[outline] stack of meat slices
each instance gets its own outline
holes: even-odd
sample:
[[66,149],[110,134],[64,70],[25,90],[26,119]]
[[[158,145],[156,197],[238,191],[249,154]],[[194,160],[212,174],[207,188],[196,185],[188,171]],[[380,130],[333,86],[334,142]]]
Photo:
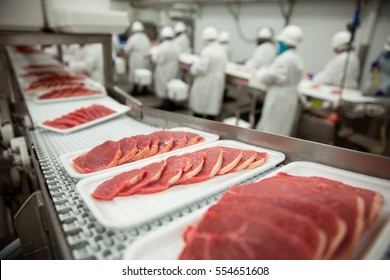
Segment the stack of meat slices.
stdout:
[[312,177],[292,176],[285,173],[280,173],[275,176],[268,178],[256,183],[233,187],[224,194],[217,204],[209,208],[195,228],[189,227],[183,236],[186,244],[179,257],[181,259],[343,259],[350,258],[364,231],[370,228],[378,216],[383,202],[383,196],[376,192],[347,185],[337,181],[319,177]]
[[79,75],[71,76],[72,75],[58,76],[44,77],[37,80],[33,82],[26,88],[25,87],[25,92],[41,91],[46,90],[53,90],[58,89],[71,88],[83,86],[83,83],[80,81],[86,78],[83,74],[77,74]]
[[94,104],[85,108],[81,108],[77,110],[62,116],[53,120],[44,121],[43,124],[49,126],[59,129],[67,129],[96,120],[111,114],[115,113],[115,111],[102,105]]
[[251,169],[262,165],[268,159],[268,154],[264,152],[258,152],[251,150],[245,150],[221,146],[208,148],[178,156],[172,156],[160,162],[151,164],[141,168],[122,173],[104,182],[97,187],[92,194],[93,198],[105,200],[110,200],[117,196],[127,196],[135,194],[150,194],[163,191],[175,185],[185,185],[207,181],[215,176],[246,169]]
[[140,135],[124,138],[116,142],[112,141],[107,141],[97,146],[86,153],[76,158],[71,162],[75,170],[82,174],[90,173],[102,170],[123,164],[140,160],[164,153],[193,145],[204,141],[205,139],[201,136],[195,133],[182,131],[168,131],[162,130],[146,135]]
[[60,64],[56,64],[52,63],[54,64],[34,64],[23,67],[23,69],[27,70],[38,69],[55,68],[63,68],[64,66]]
[[27,73],[21,75],[21,77],[27,78],[38,77],[54,77],[65,76],[69,76],[69,72],[65,71],[66,70],[62,70],[60,71],[31,71]]
[[49,92],[39,96],[38,99],[43,100],[52,99],[65,98],[69,98],[83,96],[89,96],[103,93],[101,91],[97,90],[88,89],[84,87],[76,87],[74,88],[67,88],[59,90],[53,90]]

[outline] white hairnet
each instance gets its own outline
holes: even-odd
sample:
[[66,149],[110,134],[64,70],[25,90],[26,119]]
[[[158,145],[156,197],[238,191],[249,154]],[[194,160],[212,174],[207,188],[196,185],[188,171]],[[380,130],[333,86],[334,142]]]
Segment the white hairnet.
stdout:
[[347,46],[351,39],[351,33],[347,31],[340,31],[335,34],[332,39],[332,45],[333,49],[345,47],[347,47]]
[[278,34],[277,40],[282,42],[286,44],[287,45],[293,46],[295,47],[301,43],[303,39],[303,33],[301,28],[295,25],[288,25],[283,29],[279,35]]
[[184,23],[182,22],[177,22],[174,28],[175,32],[178,33],[186,31],[186,27]]
[[138,21],[135,21],[132,25],[132,32],[139,32],[144,30],[144,27],[142,23]]
[[263,27],[259,29],[257,33],[257,38],[260,39],[272,39],[273,37],[273,30],[269,27]]
[[203,31],[202,37],[203,41],[214,40],[218,39],[218,32],[216,28],[212,27],[206,27]]
[[163,27],[160,33],[160,37],[163,38],[173,38],[174,36],[174,32],[172,28],[173,27],[168,26],[164,26],[166,27]]
[[230,40],[230,34],[226,31],[222,31],[219,36],[219,42],[229,42]]

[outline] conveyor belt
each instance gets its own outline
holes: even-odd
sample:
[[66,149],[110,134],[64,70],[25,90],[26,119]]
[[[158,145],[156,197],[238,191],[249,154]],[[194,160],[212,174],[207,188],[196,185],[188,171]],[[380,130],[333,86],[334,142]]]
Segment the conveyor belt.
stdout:
[[65,135],[61,135],[40,129],[34,130],[31,134],[49,191],[60,222],[70,248],[75,259],[121,259],[123,249],[137,238],[191,212],[217,200],[221,193],[212,196],[167,215],[135,228],[123,230],[107,230],[97,221],[81,199],[75,188],[78,180],[70,177],[65,170],[59,160],[59,155],[73,151],[84,149],[98,144],[108,139],[119,139],[126,136],[155,131],[157,128],[136,121],[126,116],[76,133]]

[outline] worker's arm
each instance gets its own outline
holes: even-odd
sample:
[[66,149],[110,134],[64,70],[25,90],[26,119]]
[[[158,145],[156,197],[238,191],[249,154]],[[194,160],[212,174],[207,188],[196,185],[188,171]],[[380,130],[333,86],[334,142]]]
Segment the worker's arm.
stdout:
[[275,85],[283,85],[287,82],[288,67],[285,62],[279,59],[277,59],[268,67],[264,67],[258,70],[255,74],[254,78],[257,84],[261,85],[261,87],[265,90],[269,88],[270,86]]
[[207,71],[209,67],[210,60],[210,56],[207,54],[201,54],[198,61],[196,61],[193,65],[190,70],[191,74],[196,75],[204,75]]

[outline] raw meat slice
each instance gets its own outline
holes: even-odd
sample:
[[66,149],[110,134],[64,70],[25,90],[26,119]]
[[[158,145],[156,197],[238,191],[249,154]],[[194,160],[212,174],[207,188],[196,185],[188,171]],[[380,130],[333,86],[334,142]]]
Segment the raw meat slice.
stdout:
[[161,131],[157,131],[149,135],[153,136],[157,136],[160,140],[159,149],[157,153],[158,154],[162,154],[170,151],[174,144],[174,140],[175,141],[171,132],[162,130]]
[[119,142],[110,141],[106,141],[92,149],[88,152],[76,158],[72,162],[74,167],[78,172],[83,174],[88,173],[94,172],[106,169],[115,166],[120,158],[122,154]]
[[221,166],[223,157],[222,148],[223,147],[213,147],[215,148],[210,148],[201,150],[198,152],[205,152],[205,159],[202,170],[195,176],[191,178],[190,178],[183,184],[189,184],[201,182],[209,179],[215,176],[219,170]]
[[289,210],[306,216],[311,219],[325,232],[327,241],[323,255],[323,259],[329,259],[333,254],[345,236],[347,228],[346,223],[338,216],[337,212],[326,206],[317,203],[305,197],[299,197],[296,195],[289,195],[289,193],[276,191],[271,193],[258,192],[254,195],[249,196],[241,194],[236,194],[235,190],[240,187],[238,186],[230,189],[221,197],[220,202],[221,203],[225,202],[244,203],[269,204],[284,208]]
[[54,90],[47,93],[39,96],[38,99],[43,100],[48,99],[63,98],[70,97],[83,96],[87,96],[101,93],[100,91],[87,89],[83,87],[78,87],[76,88],[64,89],[58,90]]
[[344,239],[334,254],[333,258],[338,259],[348,258],[352,252],[362,232],[364,224],[364,202],[360,197],[355,195],[352,191],[346,191],[340,188],[334,187],[335,188],[329,187],[324,188],[314,184],[310,177],[292,176],[286,176],[279,175],[267,178],[257,183],[247,185],[248,187],[239,190],[240,192],[249,195],[260,190],[264,192],[277,190],[283,192],[292,192],[298,195],[307,197],[323,205],[327,205],[337,212],[342,219],[347,223],[347,232]]
[[135,184],[131,185],[129,185],[119,192],[118,196],[127,196],[131,195],[135,193],[139,190],[147,185],[152,183],[158,180],[161,176],[166,166],[166,162],[164,159],[163,161],[155,163],[149,164],[141,169],[147,172],[144,178],[139,182]]
[[58,89],[73,88],[83,86],[83,83],[78,82],[74,81],[59,81],[53,82],[55,81],[51,82],[43,83],[31,84],[29,87],[25,88],[25,92],[39,91],[48,90],[56,90],[54,89],[60,90]]
[[222,201],[211,207],[208,211],[217,213],[221,215],[228,213],[236,213],[248,217],[252,217],[257,220],[263,220],[275,225],[289,233],[299,238],[315,253],[313,259],[322,259],[323,254],[326,243],[326,236],[323,230],[316,225],[311,219],[284,208],[269,204],[258,204],[253,202],[246,203]]
[[97,187],[92,194],[92,197],[96,199],[107,200],[112,200],[122,190],[128,186],[135,184],[142,180],[147,171],[140,169],[136,169],[130,171],[124,172],[104,182]]
[[118,162],[117,166],[118,165],[120,165],[124,163],[129,162],[134,155],[138,152],[137,143],[137,141],[135,137],[127,137],[125,138],[124,138],[119,141],[120,147],[122,154],[122,156]]
[[155,135],[151,135],[151,137],[150,152],[144,157],[147,158],[154,156],[159,150],[160,139],[156,136]]
[[[299,238],[271,223],[264,220],[260,220],[231,212],[226,213],[222,215],[207,212],[200,223],[196,228],[191,239],[180,254],[179,259],[210,259],[227,260],[232,259],[243,260],[247,259],[278,260],[309,259],[314,259],[314,252]],[[204,247],[203,250],[196,249]]]
[[190,169],[186,172],[182,174],[181,178],[178,180],[176,184],[181,184],[185,182],[190,178],[194,177],[195,176],[202,170],[204,163],[206,154],[205,153],[200,151],[201,152],[196,152],[188,154],[183,155],[188,157],[190,158],[192,165]]
[[217,171],[217,175],[222,175],[228,172],[234,168],[236,166],[243,156],[243,150],[239,149],[224,147],[222,148],[223,152],[223,158],[221,166],[218,172]]
[[[228,172],[229,173],[237,172],[247,168],[257,157],[257,152],[252,150],[243,150],[243,155],[241,159],[238,163],[233,169]],[[250,169],[249,167],[248,169]]]
[[139,160],[144,159],[146,156],[150,151],[150,146],[152,138],[148,135],[138,135],[136,136],[135,137],[137,142],[137,146],[138,152],[131,158],[130,162],[133,162]]
[[60,64],[31,64],[33,65],[29,65],[24,67],[23,68],[27,70],[28,69],[34,69],[51,68],[61,68],[64,66]]
[[260,166],[264,164],[268,158],[268,153],[264,152],[257,152],[257,156],[255,160],[245,168],[248,169],[253,169]]
[[48,126],[55,124],[68,126],[66,127],[69,128],[79,125],[79,122],[77,121],[66,118],[66,116],[60,118],[58,118],[51,121],[44,121],[43,124],[48,125],[50,125]]
[[185,145],[186,147],[191,146],[200,142],[204,141],[204,138],[201,136],[195,133],[184,131],[172,131],[172,134],[178,137],[186,137],[187,139],[187,141]]
[[[317,186],[326,188],[328,186],[344,188],[353,192],[364,200],[365,204],[365,211],[364,215],[365,221],[365,228],[369,228],[376,219],[383,203],[383,196],[377,192],[366,189],[351,186],[338,181],[316,176],[309,177]],[[288,174],[282,172],[277,175],[284,176],[292,176]]]
[[188,171],[191,167],[191,161],[189,157],[183,156],[172,156],[167,159],[167,165],[163,173],[160,178],[156,181],[152,183],[147,185],[135,193],[138,194],[149,194],[153,193],[160,192],[167,189],[171,186],[175,184],[180,178],[183,172]]
[[188,140],[187,141],[187,136],[185,134],[181,133],[172,132],[172,134],[174,138],[174,144],[172,148],[171,147],[171,151],[183,148],[185,147]]

